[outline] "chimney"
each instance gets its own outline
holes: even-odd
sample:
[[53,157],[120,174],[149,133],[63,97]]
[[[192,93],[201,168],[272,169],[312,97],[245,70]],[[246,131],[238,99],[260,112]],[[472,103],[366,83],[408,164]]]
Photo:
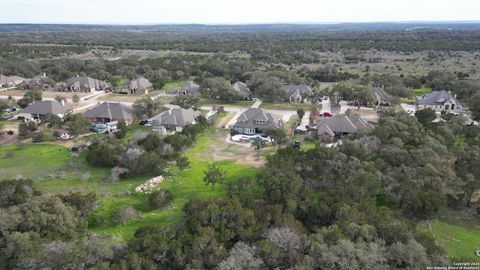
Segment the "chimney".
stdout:
[[62,99],[60,103],[63,105],[61,106],[65,106],[65,100]]
[[43,73],[43,77],[46,77],[46,73]]

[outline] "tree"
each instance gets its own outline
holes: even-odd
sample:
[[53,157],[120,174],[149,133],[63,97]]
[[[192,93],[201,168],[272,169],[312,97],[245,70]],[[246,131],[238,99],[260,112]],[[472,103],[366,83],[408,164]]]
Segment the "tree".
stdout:
[[117,131],[115,132],[115,136],[119,139],[124,139],[128,131],[128,128],[125,122],[126,121],[120,121],[117,125]]
[[251,144],[251,145],[256,151],[258,155],[260,151],[260,150],[264,148],[266,146],[266,142],[262,139],[258,138],[254,140],[253,140]]
[[48,123],[48,127],[51,128],[57,128],[61,127],[61,126],[63,122],[61,118],[57,115],[53,114],[47,114],[44,121]]
[[266,131],[265,134],[269,136],[273,144],[278,146],[283,144],[287,142],[287,136],[283,128],[273,128]]
[[148,195],[148,203],[151,209],[157,209],[162,207],[166,205],[172,198],[172,193],[168,190],[156,190],[154,191]]
[[226,172],[217,167],[215,164],[209,164],[208,168],[204,172],[204,176],[203,180],[206,186],[211,185],[212,190],[214,190],[214,186],[217,184],[220,184],[224,182],[226,178]]
[[472,115],[475,120],[480,120],[480,91],[478,92],[470,98],[468,102],[469,108],[472,111]]
[[427,109],[418,110],[415,112],[415,116],[419,122],[423,124],[424,126],[429,124],[434,120],[436,119],[436,112],[433,110],[429,108],[425,108]]
[[180,170],[184,170],[188,168],[190,165],[190,163],[187,157],[185,156],[179,156],[176,161],[177,165],[178,166]]
[[133,109],[136,117],[141,118],[150,118],[160,111],[161,106],[159,102],[158,101],[148,97],[144,97],[135,101],[133,105]]
[[77,135],[82,134],[87,132],[91,124],[91,122],[83,117],[82,114],[78,113],[76,114],[66,114],[64,117],[64,123],[67,127],[70,134],[71,135]]
[[20,137],[25,137],[27,136],[38,129],[38,125],[35,122],[31,121],[27,121],[29,122],[24,122],[20,123],[18,130],[18,133]]
[[201,101],[199,97],[186,95],[179,95],[181,96],[176,96],[173,102],[172,103],[186,109],[192,108],[196,110],[200,108],[201,104]]
[[478,189],[480,189],[480,180],[476,178],[475,177],[475,176],[471,174],[467,174],[466,177],[465,183],[462,187],[462,188],[464,192],[467,205],[467,207],[470,207],[473,196]]
[[72,97],[72,102],[76,104],[78,104],[80,101],[80,97],[76,94],[75,93]]
[[60,95],[56,95],[54,99],[59,103],[66,102],[66,98],[65,97]]
[[42,91],[29,91],[24,94],[24,98],[29,99],[31,102],[42,101]]
[[17,180],[4,180],[0,181],[0,206],[4,207],[6,206],[17,205],[25,202],[27,199],[32,197],[36,192],[33,185],[33,181],[28,179],[21,179]]
[[137,210],[130,206],[121,206],[121,207],[115,210],[112,214],[112,221],[116,224],[123,224],[128,221],[132,219],[139,218],[140,214]]
[[10,107],[8,103],[9,102],[2,99],[0,101],[0,115],[2,115],[5,111],[6,110]]
[[301,109],[297,109],[297,114],[300,122],[302,120],[305,114],[305,111],[304,110],[300,108]]

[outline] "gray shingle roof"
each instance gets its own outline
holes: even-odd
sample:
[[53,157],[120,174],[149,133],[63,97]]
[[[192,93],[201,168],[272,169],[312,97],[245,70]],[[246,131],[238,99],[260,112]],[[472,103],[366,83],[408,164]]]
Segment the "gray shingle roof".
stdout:
[[289,94],[289,95],[293,95],[294,93],[298,91],[301,94],[312,94],[312,90],[309,86],[305,85],[282,85],[280,89],[285,92]]
[[96,79],[89,77],[73,77],[69,79],[68,78],[66,85],[67,88],[74,86],[82,88],[95,89],[93,88],[98,89],[107,87],[108,85],[106,82]]
[[428,93],[423,95],[417,99],[417,104],[420,105],[442,105],[447,101],[449,100],[459,104],[458,100],[448,92],[446,91],[434,91],[430,93]]
[[149,80],[143,77],[139,77],[139,78],[132,80],[129,83],[129,89],[135,89],[143,91],[148,89],[152,88],[153,84],[149,82]]
[[[277,116],[270,113],[260,108],[249,108],[238,117],[234,127],[245,128],[253,128],[257,127],[262,128],[277,128],[283,126],[283,122]],[[258,120],[263,121],[267,121],[267,124],[257,124],[256,121]]]
[[335,133],[347,133],[354,134],[358,132],[358,129],[365,129],[369,130],[373,129],[373,125],[359,117],[339,116],[335,116],[323,119],[318,125],[318,129],[317,131],[318,135],[324,134],[326,132],[330,134]]
[[3,85],[11,84],[15,85],[19,84],[25,80],[26,79],[18,76],[5,76],[0,74],[0,86]]
[[184,92],[188,95],[194,95],[199,94],[200,90],[200,86],[192,81],[187,81],[183,83],[181,87],[169,90],[168,92],[169,94],[173,94],[180,95],[184,93]]
[[246,98],[244,97],[249,97],[251,93],[250,89],[248,88],[246,84],[240,81],[238,81],[232,85],[232,87],[240,96]]
[[126,121],[133,120],[134,116],[133,108],[129,106],[118,103],[104,102],[98,106],[85,112],[84,117],[88,119],[110,119],[110,121]]
[[161,125],[170,125],[182,127],[189,125],[194,123],[197,116],[199,116],[199,113],[190,108],[191,109],[177,108],[173,108],[169,110],[161,113],[157,115],[150,119],[156,124]]
[[62,105],[62,104],[55,101],[38,101],[31,104],[27,107],[19,112],[21,113],[25,113],[36,114],[45,115],[50,113],[53,114],[64,114],[72,108],[70,106]]
[[372,90],[373,94],[379,97],[380,101],[385,102],[391,102],[392,100],[392,96],[387,93],[383,88],[377,87],[373,87]]

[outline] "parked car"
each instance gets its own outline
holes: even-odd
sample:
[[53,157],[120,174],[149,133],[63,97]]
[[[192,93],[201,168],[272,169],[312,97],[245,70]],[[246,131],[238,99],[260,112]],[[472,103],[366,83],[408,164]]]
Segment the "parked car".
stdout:
[[66,133],[64,133],[60,134],[57,138],[59,140],[69,140],[71,138],[70,134]]
[[8,120],[13,118],[13,115],[9,114],[5,114],[2,118],[4,120]]
[[93,124],[90,128],[90,130],[95,132],[98,133],[104,133],[108,131],[108,126],[104,124]]
[[9,113],[16,112],[17,110],[17,108],[13,107],[11,108],[6,109],[6,112]]
[[140,125],[145,126],[152,126],[153,122],[153,120],[142,120],[141,122],[140,120]]
[[324,112],[323,115],[325,117],[332,117],[333,115],[332,114],[328,112]]

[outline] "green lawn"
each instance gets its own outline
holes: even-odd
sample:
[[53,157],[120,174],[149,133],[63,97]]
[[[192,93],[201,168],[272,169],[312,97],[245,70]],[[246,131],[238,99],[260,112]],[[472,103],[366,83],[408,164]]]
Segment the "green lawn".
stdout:
[[281,103],[261,102],[263,103],[259,106],[262,108],[266,109],[283,110],[291,110],[304,109],[305,111],[310,110],[316,108],[316,109],[321,110],[322,106],[321,104],[299,103]]
[[232,106],[245,107],[249,107],[253,105],[254,103],[254,101],[243,101],[245,100],[226,102],[228,101],[223,101],[211,99],[202,98],[201,102],[203,105],[220,106]]
[[431,230],[437,242],[446,252],[450,258],[460,261],[473,261],[480,262],[480,257],[476,256],[475,251],[480,249],[480,220],[468,220],[470,221],[460,220],[453,221],[447,220],[432,220]]
[[432,89],[429,87],[421,87],[423,88],[414,89],[413,92],[415,96],[420,96],[424,94],[426,94],[432,92]]
[[182,86],[183,82],[184,81],[178,80],[174,80],[176,81],[172,81],[165,83],[166,84],[162,87],[161,91],[166,91],[178,88]]

